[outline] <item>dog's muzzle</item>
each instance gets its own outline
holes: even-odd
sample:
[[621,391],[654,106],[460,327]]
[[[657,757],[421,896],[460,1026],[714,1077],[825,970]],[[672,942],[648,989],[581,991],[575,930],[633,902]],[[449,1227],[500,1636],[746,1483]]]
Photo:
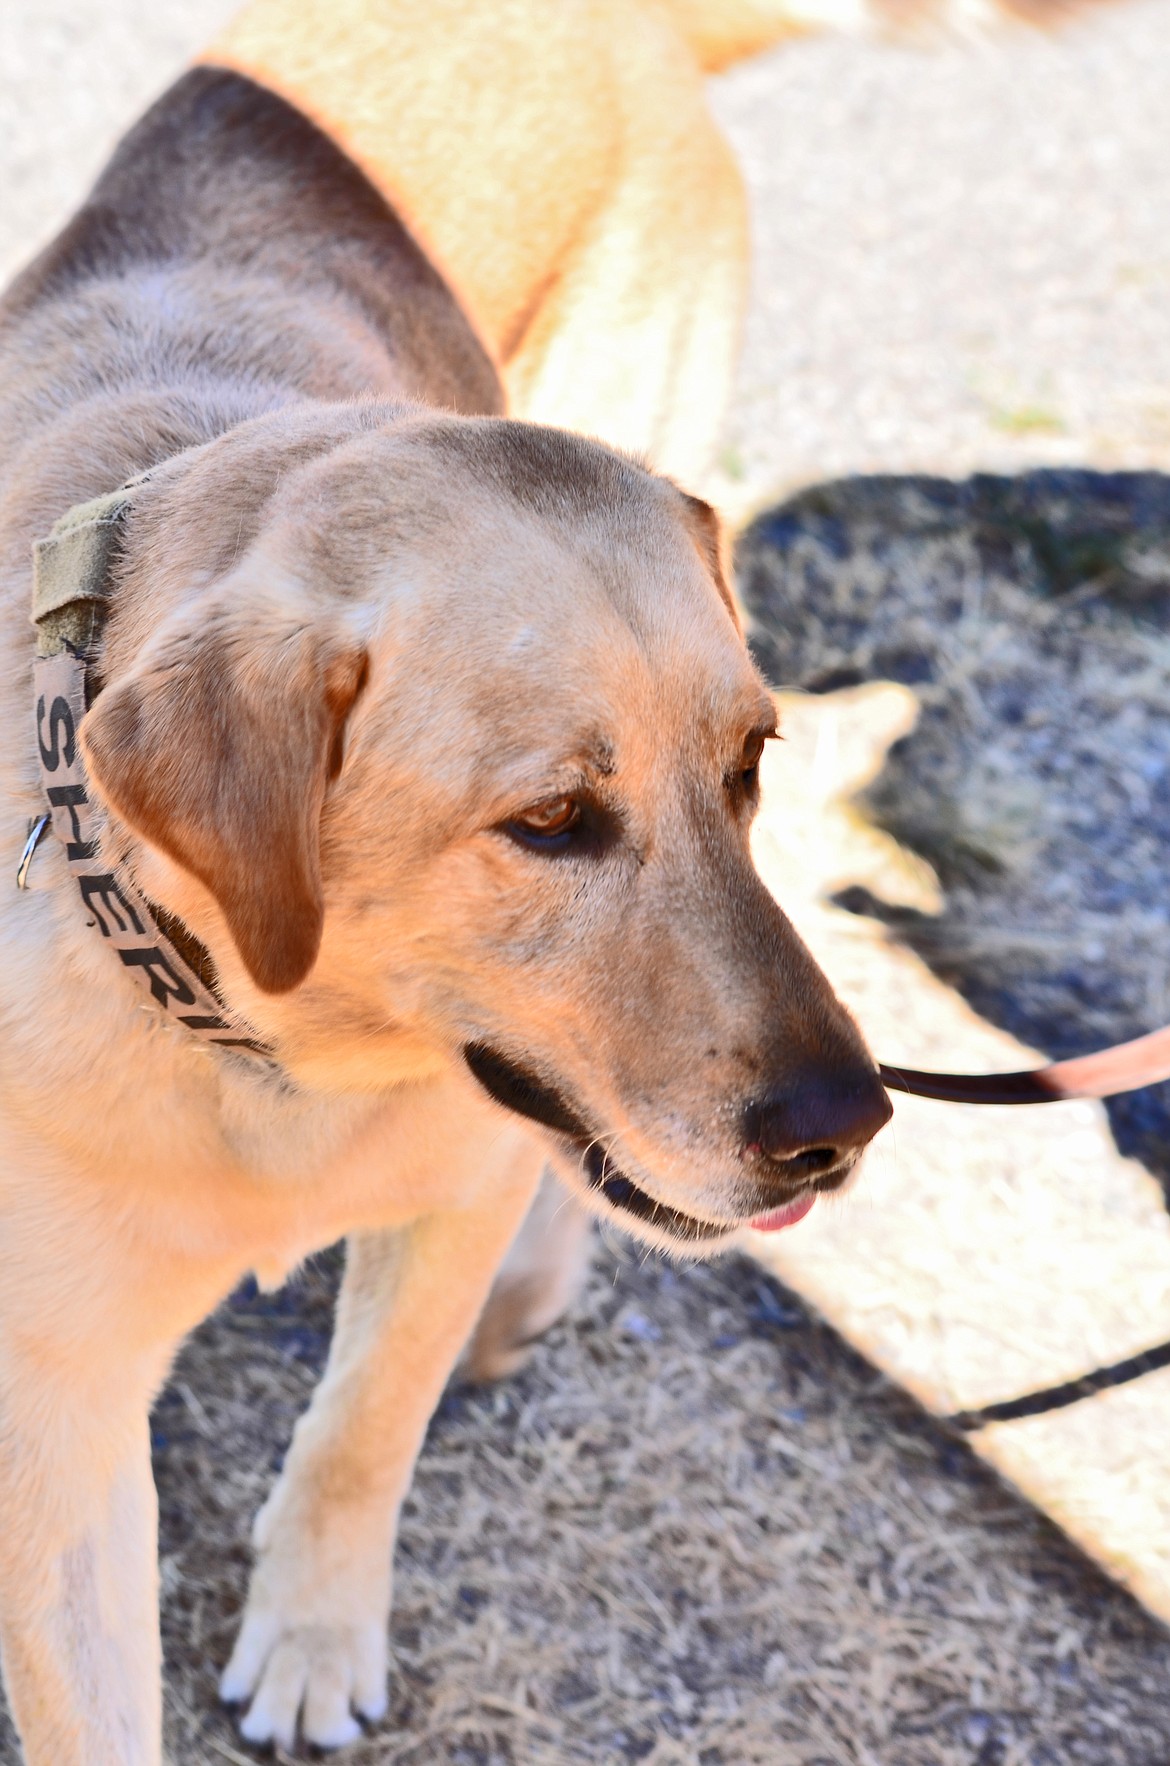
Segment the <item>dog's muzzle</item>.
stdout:
[[737,1225],[702,1220],[662,1203],[641,1188],[615,1165],[604,1147],[604,1137],[592,1131],[559,1089],[485,1043],[472,1043],[464,1046],[464,1059],[475,1078],[496,1102],[552,1131],[580,1160],[581,1172],[589,1186],[616,1210],[655,1228],[681,1244],[711,1243],[738,1230]]

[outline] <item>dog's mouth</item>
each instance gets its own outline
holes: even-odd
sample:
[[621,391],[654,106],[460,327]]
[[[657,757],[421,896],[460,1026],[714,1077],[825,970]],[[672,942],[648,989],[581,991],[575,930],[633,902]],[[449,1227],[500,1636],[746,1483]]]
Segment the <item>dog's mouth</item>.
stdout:
[[709,1243],[728,1236],[737,1230],[737,1226],[703,1220],[659,1202],[613,1165],[603,1146],[595,1139],[587,1141],[572,1136],[572,1143],[582,1157],[582,1170],[591,1189],[602,1196],[613,1208],[657,1229],[681,1244]]
[[630,1216],[682,1245],[708,1245],[731,1236],[745,1224],[762,1231],[779,1231],[805,1217],[816,1201],[816,1190],[806,1190],[781,1206],[742,1222],[716,1222],[693,1216],[657,1200],[615,1165],[601,1138],[592,1131],[560,1091],[485,1043],[469,1043],[463,1048],[464,1059],[475,1078],[498,1103],[552,1131],[567,1146],[580,1156],[582,1173],[591,1190],[603,1198],[616,1212]]

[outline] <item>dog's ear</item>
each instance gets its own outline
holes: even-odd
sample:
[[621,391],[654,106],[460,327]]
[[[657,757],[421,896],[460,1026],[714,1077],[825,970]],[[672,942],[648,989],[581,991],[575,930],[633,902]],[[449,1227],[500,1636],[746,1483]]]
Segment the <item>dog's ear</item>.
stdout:
[[200,880],[217,900],[244,964],[259,988],[270,993],[286,992],[302,982],[317,958],[324,916],[320,855],[320,822],[327,785],[340,769],[345,722],[367,675],[367,652],[352,636],[275,605],[242,616],[239,602],[222,596],[200,602],[194,614],[171,621],[132,671],[103,690],[81,725],[81,743],[93,780],[115,814]]
[[693,541],[716,586],[741,636],[743,630],[740,615],[730,587],[730,551],[723,522],[713,507],[703,500],[677,487],[682,500],[685,520]]

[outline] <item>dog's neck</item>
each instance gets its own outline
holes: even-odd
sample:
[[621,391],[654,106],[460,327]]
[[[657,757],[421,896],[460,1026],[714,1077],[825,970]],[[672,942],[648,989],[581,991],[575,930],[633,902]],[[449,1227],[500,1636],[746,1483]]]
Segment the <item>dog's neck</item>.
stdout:
[[[268,1059],[268,1053],[245,1025],[234,1020],[219,992],[216,967],[209,952],[180,920],[145,897],[102,839],[104,815],[87,778],[80,736],[82,720],[99,687],[93,667],[114,586],[114,568],[127,518],[142,481],[68,512],[35,548],[33,616],[38,638],[35,683],[36,743],[50,821],[79,890],[79,907],[129,975],[163,1012],[202,1039],[239,1054]],[[31,839],[17,880],[23,888],[35,846]]]

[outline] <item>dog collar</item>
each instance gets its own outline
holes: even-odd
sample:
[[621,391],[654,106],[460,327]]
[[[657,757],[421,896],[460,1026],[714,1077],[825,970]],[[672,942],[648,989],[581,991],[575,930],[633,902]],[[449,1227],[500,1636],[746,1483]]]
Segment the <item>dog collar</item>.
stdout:
[[202,1040],[234,1052],[271,1060],[270,1052],[231,1017],[217,992],[212,957],[183,924],[149,901],[121,869],[111,866],[101,851],[99,817],[90,794],[78,736],[79,725],[97,691],[90,665],[112,601],[113,569],[122,549],[124,525],[137,491],[151,475],[143,473],[114,492],[70,509],[34,547],[32,621],[37,631],[35,677],[35,731],[40,772],[49,808],[30,831],[16,878],[23,888],[38,840],[50,824],[61,845],[90,921],[129,975],[162,1012]]

